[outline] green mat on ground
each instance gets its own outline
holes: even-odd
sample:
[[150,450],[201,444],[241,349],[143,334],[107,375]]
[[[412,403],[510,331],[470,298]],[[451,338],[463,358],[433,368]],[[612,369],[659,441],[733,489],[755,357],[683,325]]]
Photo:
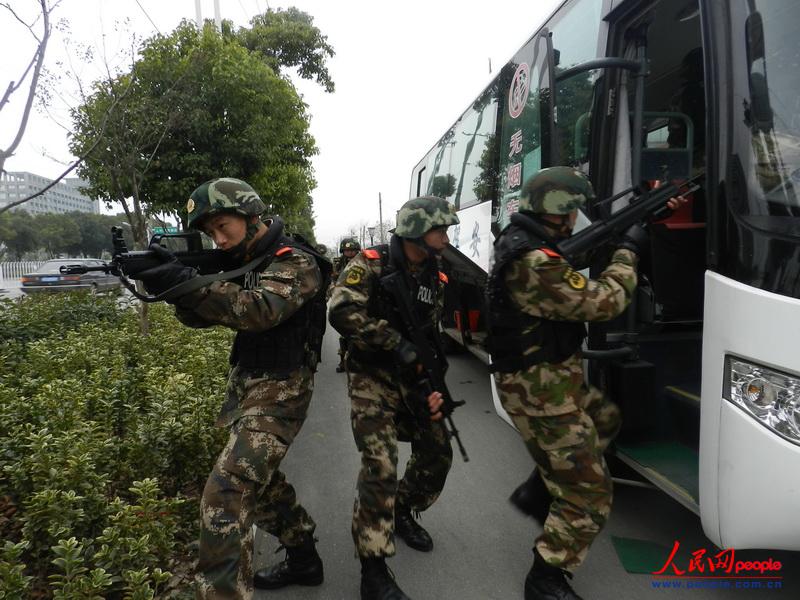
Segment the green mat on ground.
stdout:
[[650,574],[661,569],[670,555],[671,549],[663,545],[649,541],[620,537],[611,535],[614,548],[620,561],[627,572],[638,574]]

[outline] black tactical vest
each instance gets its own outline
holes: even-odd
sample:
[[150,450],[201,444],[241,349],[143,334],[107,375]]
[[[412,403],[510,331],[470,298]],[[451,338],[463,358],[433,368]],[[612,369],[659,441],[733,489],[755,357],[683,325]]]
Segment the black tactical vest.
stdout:
[[[489,328],[488,347],[492,360],[490,371],[516,372],[544,362],[553,363],[562,362],[579,350],[586,333],[584,322],[556,321],[534,317],[520,310],[513,302],[507,290],[504,279],[505,269],[514,260],[530,251],[550,246],[544,239],[542,228],[527,216],[518,213],[513,215],[511,224],[504,229],[494,243],[494,263],[488,277],[486,295]],[[540,346],[539,350],[526,354],[532,346]]]
[[264,261],[256,268],[234,281],[247,289],[256,289],[262,272],[272,263],[279,250],[287,247],[296,248],[314,257],[320,269],[322,281],[319,291],[302,305],[291,317],[274,327],[260,332],[237,331],[230,357],[231,364],[285,378],[292,372],[305,365],[314,371],[321,358],[322,341],[326,326],[326,292],[330,282],[331,263],[314,249],[301,236],[281,236],[273,244],[256,248],[256,253],[265,255]]
[[[367,260],[381,260],[381,278],[373,278],[369,292],[368,315],[373,318],[386,320],[392,328],[398,331],[407,339],[411,339],[410,332],[406,331],[406,326],[396,307],[394,299],[386,288],[387,282],[385,278],[399,268],[391,256],[388,243],[368,249],[378,253],[381,257]],[[428,260],[424,271],[414,276],[408,275],[406,279],[413,298],[417,321],[423,325],[422,334],[434,344],[434,336],[438,335],[435,320],[437,291],[439,286],[439,270],[435,261]],[[388,367],[393,364],[392,352],[385,350],[362,351],[351,344],[349,348],[350,356],[360,364]],[[403,248],[398,244],[395,252],[400,252]]]

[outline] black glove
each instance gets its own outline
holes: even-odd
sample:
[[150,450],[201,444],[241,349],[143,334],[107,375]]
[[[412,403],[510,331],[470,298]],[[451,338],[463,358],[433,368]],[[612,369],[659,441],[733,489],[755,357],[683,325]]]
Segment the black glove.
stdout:
[[148,249],[155,253],[162,262],[161,264],[136,274],[135,279],[141,280],[149,294],[158,295],[175,286],[196,276],[196,270],[179,262],[172,252],[158,244],[151,244]]
[[395,362],[399,364],[402,367],[409,367],[418,361],[418,351],[416,346],[412,343],[404,338],[401,338],[400,342],[392,350]]
[[616,248],[621,249],[626,249],[636,253],[640,258],[644,255],[649,246],[649,237],[645,229],[638,224],[634,224],[627,229],[621,236],[621,241]]

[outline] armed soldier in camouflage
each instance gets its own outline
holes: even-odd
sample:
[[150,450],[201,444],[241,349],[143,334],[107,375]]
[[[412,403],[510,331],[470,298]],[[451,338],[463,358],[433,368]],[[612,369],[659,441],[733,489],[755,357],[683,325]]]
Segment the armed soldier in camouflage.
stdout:
[[[441,421],[442,396],[437,390],[427,397],[427,408],[411,405],[408,370],[417,364],[418,349],[410,340],[387,284],[386,275],[400,270],[405,276],[421,321],[428,324],[423,337],[432,341],[437,334],[446,278],[439,270],[439,255],[448,243],[447,228],[459,222],[453,206],[441,198],[423,197],[406,202],[397,214],[397,225],[389,245],[366,250],[353,258],[339,276],[330,304],[329,321],[348,341],[347,367],[353,434],[362,459],[354,508],[352,531],[358,555],[362,563],[361,600],[408,600],[386,568],[385,559],[395,554],[394,533],[412,548],[427,552],[433,549],[432,537],[412,518],[412,511],[422,512],[432,505],[442,490],[452,462],[452,452],[447,432]],[[397,440],[412,442],[412,453],[401,482],[397,481]]]
[[[357,254],[361,249],[360,243],[354,239],[348,239],[346,238],[341,240],[339,250],[340,256],[334,259],[334,268],[332,276],[332,284],[329,292],[329,296],[332,294],[334,285],[339,275],[347,265]],[[345,371],[345,367],[346,339],[340,336],[339,345],[339,362],[336,368],[336,373],[341,373]]]
[[[313,381],[325,326],[325,294],[329,272],[326,261],[308,246],[282,234],[283,222],[276,217],[263,223],[260,218],[266,207],[252,187],[238,179],[224,178],[207,181],[193,192],[187,205],[189,227],[205,231],[231,259],[231,269],[252,264],[252,268],[235,280],[213,282],[174,300],[177,318],[188,327],[224,326],[236,330],[226,397],[216,425],[229,428],[230,435],[206,483],[201,502],[201,530],[196,594],[201,598],[252,598],[254,587],[273,589],[289,584],[318,585],[323,582],[323,567],[313,539],[315,523],[296,499],[295,491],[278,467],[302,425],[312,396]],[[162,255],[164,263],[139,275],[150,293],[159,293],[195,276],[194,270],[179,263],[163,248],[154,245],[150,248]],[[279,538],[287,551],[287,559],[253,576],[253,523]]]
[[361,249],[360,243],[354,239],[342,239],[339,248],[340,256],[334,259],[334,276],[338,278],[338,276],[344,269],[344,268]]
[[626,308],[636,284],[636,253],[629,247],[617,249],[607,270],[595,281],[587,280],[552,248],[555,242],[571,233],[579,208],[594,195],[590,183],[582,174],[564,166],[543,170],[525,184],[520,197],[520,212],[495,242],[494,262],[488,282],[490,329],[489,348],[501,403],[520,432],[538,467],[528,491],[537,497],[524,499],[533,506],[525,506],[518,490],[511,500],[530,509],[543,521],[544,530],[534,544],[534,563],[525,581],[525,599],[577,598],[564,577],[581,563],[589,545],[607,519],[611,501],[611,482],[601,453],[619,428],[619,411],[594,388],[585,387],[579,348],[585,335],[584,320],[613,318]]
[[[544,532],[535,540],[533,565],[525,580],[525,600],[580,600],[565,579],[583,562],[589,547],[608,519],[612,497],[612,483],[602,454],[621,426],[619,410],[599,389],[585,384],[580,350],[585,334],[585,321],[609,320],[625,311],[637,284],[636,264],[648,240],[645,231],[637,225],[627,230],[603,273],[595,280],[587,279],[554,250],[557,241],[571,235],[579,208],[595,196],[589,181],[582,173],[566,166],[543,169],[523,186],[518,212],[495,242],[494,263],[487,283],[490,329],[489,348],[500,401],[522,436],[538,468],[532,477],[512,495],[511,501],[541,522]],[[668,206],[675,209],[683,199],[670,199]]]

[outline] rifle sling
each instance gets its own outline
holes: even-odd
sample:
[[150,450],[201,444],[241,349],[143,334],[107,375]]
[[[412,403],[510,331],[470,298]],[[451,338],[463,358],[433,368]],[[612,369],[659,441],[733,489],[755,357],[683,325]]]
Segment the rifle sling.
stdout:
[[[257,256],[243,266],[231,271],[196,276],[177,285],[155,296],[145,296],[136,294],[140,299],[147,302],[170,301],[195,291],[216,281],[236,279],[266,262],[271,262],[279,248],[275,248]],[[268,248],[272,248],[284,232],[284,222],[277,217],[273,217],[273,221],[262,243]]]

